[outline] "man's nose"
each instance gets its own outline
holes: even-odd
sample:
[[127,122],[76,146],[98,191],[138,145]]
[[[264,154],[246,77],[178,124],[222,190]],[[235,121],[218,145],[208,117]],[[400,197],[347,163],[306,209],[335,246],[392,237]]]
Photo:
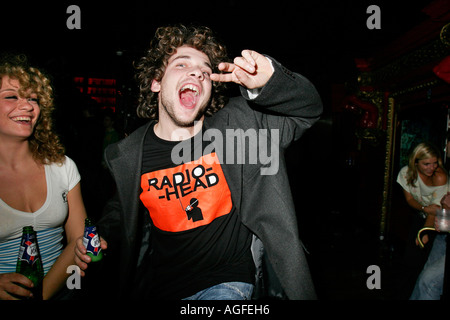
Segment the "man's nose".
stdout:
[[192,76],[196,77],[201,80],[203,80],[204,76],[204,75],[200,68],[194,68],[189,71],[189,75]]

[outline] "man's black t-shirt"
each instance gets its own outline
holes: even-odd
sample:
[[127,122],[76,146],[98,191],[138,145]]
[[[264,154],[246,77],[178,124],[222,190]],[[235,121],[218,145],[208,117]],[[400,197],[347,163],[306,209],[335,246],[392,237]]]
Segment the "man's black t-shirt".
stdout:
[[[142,202],[147,209],[152,221],[152,235],[151,272],[144,273],[149,279],[150,288],[148,290],[150,298],[171,299],[181,299],[219,283],[233,281],[253,283],[255,268],[250,249],[252,237],[250,231],[241,223],[236,207],[232,204],[231,193],[220,164],[214,151],[204,155],[202,150],[212,150],[204,145],[208,144],[198,136],[183,142],[188,148],[182,149],[191,151],[191,161],[177,164],[172,161],[172,150],[179,142],[166,141],[156,137],[152,126],[148,131],[144,144],[141,183],[142,192],[140,196]],[[193,141],[202,141],[202,145],[194,145]]]

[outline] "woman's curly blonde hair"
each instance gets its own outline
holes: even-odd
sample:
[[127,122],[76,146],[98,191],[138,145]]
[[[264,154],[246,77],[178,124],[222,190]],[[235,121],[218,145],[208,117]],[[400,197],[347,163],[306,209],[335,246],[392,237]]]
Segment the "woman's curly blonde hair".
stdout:
[[64,148],[60,142],[59,138],[52,130],[52,113],[54,109],[53,91],[49,78],[36,68],[29,65],[26,55],[13,55],[7,54],[0,57],[0,89],[2,85],[2,79],[7,76],[20,82],[19,96],[26,97],[31,92],[37,95],[40,112],[39,117],[32,135],[28,138],[30,150],[35,160],[43,164],[58,163],[63,163],[65,159]]
[[[146,56],[142,57],[135,65],[138,72],[136,76],[140,91],[137,113],[140,118],[158,119],[158,94],[151,91],[151,85],[153,80],[161,81],[166,69],[168,60],[176,51],[180,47],[184,45],[190,46],[206,54],[208,57],[213,68],[213,73],[219,73],[218,66],[219,62],[229,61],[225,47],[217,41],[212,31],[207,27],[186,26],[181,24],[179,25],[163,27],[158,28],[147,52]],[[221,82],[213,82],[210,105],[206,110],[206,115],[212,115],[223,107],[226,103],[227,99],[223,92],[226,90],[226,84]]]

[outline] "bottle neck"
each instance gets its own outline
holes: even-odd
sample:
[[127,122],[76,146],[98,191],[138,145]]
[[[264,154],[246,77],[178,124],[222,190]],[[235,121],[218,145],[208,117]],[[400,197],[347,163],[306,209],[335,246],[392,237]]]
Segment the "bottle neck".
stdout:
[[34,230],[32,226],[27,226],[23,227],[23,233],[26,234],[33,234],[34,232]]

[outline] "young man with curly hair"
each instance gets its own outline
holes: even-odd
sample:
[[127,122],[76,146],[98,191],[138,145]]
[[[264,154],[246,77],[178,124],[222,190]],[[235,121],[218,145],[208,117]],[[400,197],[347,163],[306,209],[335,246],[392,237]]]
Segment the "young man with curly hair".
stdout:
[[[216,39],[209,28],[175,26],[159,28],[147,54],[137,65],[140,88],[138,115],[152,120],[122,141],[108,148],[105,157],[117,185],[117,195],[106,207],[99,226],[104,248],[119,248],[119,294],[122,298],[232,300],[272,296],[291,299],[315,299],[315,293],[302,245],[298,235],[296,218],[284,162],[280,158],[277,174],[261,174],[268,162],[236,161],[236,155],[263,149],[261,142],[270,143],[274,140],[281,156],[283,150],[317,120],[322,110],[321,101],[313,85],[301,75],[290,72],[273,59],[247,49],[232,62],[228,61],[225,49]],[[231,82],[240,85],[242,96],[228,100],[224,94],[224,85]],[[79,245],[76,250],[78,265],[84,271],[89,262],[83,247]],[[174,149],[182,150],[184,162],[180,163],[174,160]],[[253,138],[252,134],[259,137],[257,149],[244,140]],[[239,133],[230,139],[229,132]]]

